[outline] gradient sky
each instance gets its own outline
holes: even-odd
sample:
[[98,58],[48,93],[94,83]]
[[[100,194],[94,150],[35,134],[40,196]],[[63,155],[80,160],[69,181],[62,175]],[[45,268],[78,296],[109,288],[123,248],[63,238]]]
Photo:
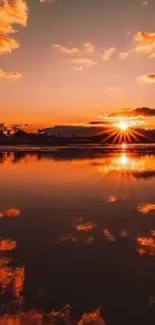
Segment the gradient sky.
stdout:
[[[134,108],[144,106],[155,108],[155,33],[155,21],[154,17],[155,9],[155,1],[131,0],[60,0],[39,2],[39,0],[28,0],[28,21],[17,25],[12,23],[18,32],[10,36],[20,41],[20,47],[8,53],[2,49],[0,55],[0,94],[0,122],[11,123],[25,123],[36,124],[41,126],[57,124],[81,123],[96,119],[98,115],[105,112],[116,111],[126,107]],[[1,7],[9,0],[0,0]],[[142,32],[147,32],[146,37],[142,37]],[[4,16],[0,14],[0,24]],[[10,73],[17,72],[16,77]],[[19,5],[22,0],[16,0]]]

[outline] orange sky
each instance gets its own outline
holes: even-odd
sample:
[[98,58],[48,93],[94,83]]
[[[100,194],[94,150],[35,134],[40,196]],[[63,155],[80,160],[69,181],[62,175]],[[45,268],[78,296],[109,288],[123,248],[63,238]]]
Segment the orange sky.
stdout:
[[27,123],[42,127],[57,124],[65,124],[84,123],[96,119],[101,113],[120,110],[126,107],[134,108],[145,106],[155,108],[154,93],[155,89],[155,72],[154,68],[155,52],[155,27],[154,18],[155,2],[151,0],[147,2],[140,0],[105,1],[101,0],[81,0],[77,1],[65,0],[48,3],[39,1],[7,0],[0,0],[0,52],[1,56],[0,75],[0,95],[1,118],[0,123]]

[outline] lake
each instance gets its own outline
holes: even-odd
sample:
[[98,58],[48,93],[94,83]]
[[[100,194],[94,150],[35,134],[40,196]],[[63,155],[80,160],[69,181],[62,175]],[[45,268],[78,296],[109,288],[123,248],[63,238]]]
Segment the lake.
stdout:
[[106,324],[112,325],[144,325],[155,324],[155,154],[143,151],[137,153],[126,150],[111,152],[80,153],[76,151],[67,149],[50,152],[27,152],[23,151],[13,152],[4,150],[0,154],[0,308],[1,314],[12,313],[22,309],[26,311],[35,309],[46,312],[55,309],[61,309],[65,304],[70,304],[73,321],[77,320],[83,312],[91,312],[99,306]]

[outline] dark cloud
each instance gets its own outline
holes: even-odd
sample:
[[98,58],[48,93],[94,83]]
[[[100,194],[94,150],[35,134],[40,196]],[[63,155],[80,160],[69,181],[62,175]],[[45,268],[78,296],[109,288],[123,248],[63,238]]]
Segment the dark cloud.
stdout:
[[120,116],[127,117],[132,117],[145,116],[149,117],[150,116],[155,116],[155,109],[153,109],[146,107],[140,107],[142,108],[138,108],[132,109],[128,108],[118,112],[114,113],[111,113],[107,116],[110,117],[116,117]]
[[91,121],[90,120],[89,125],[101,125],[110,124],[104,121],[100,121],[98,120],[96,121]]

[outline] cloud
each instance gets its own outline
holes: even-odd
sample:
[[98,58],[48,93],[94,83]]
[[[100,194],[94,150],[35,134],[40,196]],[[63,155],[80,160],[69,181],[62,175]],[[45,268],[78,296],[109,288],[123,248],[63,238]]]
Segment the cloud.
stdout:
[[116,51],[116,48],[112,47],[108,48],[108,49],[104,51],[103,56],[103,61],[109,61],[113,55]]
[[[140,107],[132,109],[128,108],[123,109],[125,110],[119,111],[115,113],[106,114],[105,117],[118,117],[116,116],[122,117],[120,116],[129,117],[134,117],[138,118],[144,116],[155,116],[155,109],[147,107]],[[104,118],[104,113],[101,117],[103,116]]]
[[74,58],[76,59],[72,59],[72,63],[74,67],[74,70],[82,71],[86,68],[92,67],[93,66],[97,64],[97,62],[91,59],[85,58]]
[[155,116],[155,109],[152,109],[148,107],[139,107],[141,108],[137,108],[133,109],[127,108],[123,110],[120,111],[107,114],[104,114],[106,113],[100,115],[99,118],[107,120],[111,118],[124,117],[130,118],[134,118],[136,120],[141,119],[139,118],[144,117]]
[[53,44],[53,47],[57,49],[61,52],[68,55],[76,54],[80,51],[79,50],[78,48],[69,48],[65,46],[63,46],[59,44]]
[[21,74],[17,72],[6,72],[1,69],[0,70],[0,79],[5,79],[11,81],[15,81],[20,79],[21,78]]
[[152,84],[155,83],[155,73],[151,73],[149,74],[144,74],[138,77],[137,80],[139,83],[146,84],[144,83],[148,84]]
[[119,55],[119,58],[123,60],[127,59],[130,55],[135,54],[149,54],[149,58],[155,58],[155,33],[139,32],[137,32],[133,39],[133,41],[134,47],[125,52],[121,52]]
[[84,46],[84,50],[85,50],[87,54],[90,54],[94,52],[94,45],[92,43],[88,42],[86,42],[85,44],[84,42],[83,48]]
[[[87,57],[91,54],[94,52],[94,46],[92,43],[88,42],[87,42],[83,44],[82,48],[80,48],[74,47],[70,48],[66,46],[63,46],[59,44],[53,44],[52,47],[58,50],[62,53],[66,55],[71,56],[71,61],[73,65],[74,70],[78,71],[82,71],[86,68],[92,67],[93,66],[97,64],[97,62]],[[75,57],[75,53],[76,55],[80,54],[85,56],[82,57]],[[87,53],[87,56],[86,55]]]
[[104,126],[105,122],[100,121],[96,120],[97,121],[91,121],[90,120],[89,125],[102,125],[103,124]]
[[85,52],[87,54],[92,54],[94,51],[94,45],[92,43],[88,42],[86,42],[86,44],[85,42],[81,48],[74,47],[72,48],[66,47],[68,46],[63,46],[59,44],[53,44],[53,48],[57,49],[64,54],[71,55],[73,55],[81,52]]
[[2,53],[6,52],[11,53],[12,51],[13,50],[18,48],[19,47],[19,43],[13,38],[9,35],[16,33],[18,31],[14,28],[14,24],[19,25],[26,26],[27,22],[28,14],[28,9],[27,2],[24,0],[8,1],[10,0],[0,0],[0,53]]
[[6,24],[10,24],[10,25],[14,24],[18,24],[24,26],[28,25],[27,24],[28,12],[28,8],[27,1],[25,0],[18,0],[14,1],[4,0],[0,0],[0,5],[1,3],[0,10],[0,17],[2,21]]
[[150,117],[155,116],[155,109],[153,109],[146,107],[140,107],[142,108],[137,108],[133,109],[127,108],[120,111],[109,113],[104,113],[99,115],[98,117],[98,121],[102,121],[100,122],[102,123],[96,123],[97,121],[95,121],[92,123],[89,124],[97,125],[101,124],[106,126],[111,125],[115,125],[119,123],[120,123],[121,117],[123,120],[127,120],[128,126],[131,127],[142,128],[145,124],[145,117]]
[[155,33],[139,32],[134,36],[133,42],[136,44],[135,51],[137,53],[148,53],[150,58],[152,57],[152,52],[154,55],[155,51]]
[[137,54],[149,54],[149,58],[153,58],[155,54],[155,35],[154,31],[153,33],[141,32],[139,32],[134,36],[133,43],[135,43],[135,49],[132,51],[135,52]]
[[[66,47],[59,44],[53,44],[53,46],[54,48],[59,50],[62,53],[68,55],[72,57],[71,61],[73,65],[74,70],[81,71],[82,71],[86,68],[92,67],[93,66],[97,64],[97,62],[93,60],[88,58],[89,57],[75,58],[74,56],[75,54],[79,54],[81,51],[81,49],[75,47],[71,48]],[[90,54],[93,53],[94,49],[94,47],[92,43],[84,43],[83,46],[84,51],[85,49],[86,54]]]
[[130,51],[124,52],[119,53],[119,57],[122,61],[123,60],[127,59],[130,55],[131,54],[134,52],[132,50],[128,50]]
[[18,48],[19,47],[19,43],[13,38],[6,36],[0,35],[0,53],[4,53],[6,52],[11,53],[12,51],[13,50]]
[[[6,53],[10,53],[14,50],[18,48],[20,45],[18,41],[13,37],[11,35],[16,33],[17,31],[14,27],[14,25],[20,25],[25,27],[27,25],[28,13],[28,8],[27,1],[25,0],[18,0],[14,1],[4,0],[0,0],[0,54]],[[6,72],[0,69],[0,78],[1,78],[13,81],[17,80],[21,78],[21,74],[16,72]]]

